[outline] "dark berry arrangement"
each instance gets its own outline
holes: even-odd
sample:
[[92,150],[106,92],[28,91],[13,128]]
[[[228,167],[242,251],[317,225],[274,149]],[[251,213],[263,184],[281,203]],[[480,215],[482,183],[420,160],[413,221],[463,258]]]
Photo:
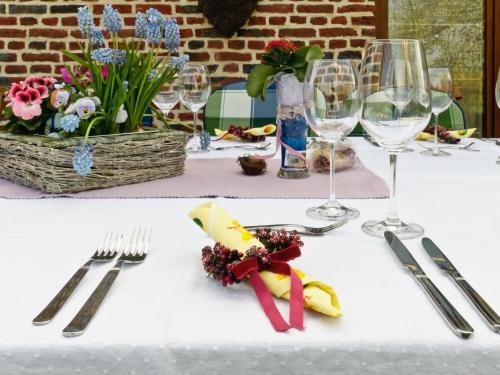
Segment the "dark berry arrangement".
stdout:
[[233,274],[232,269],[236,264],[244,259],[252,257],[256,258],[259,264],[260,268],[264,269],[270,265],[270,254],[294,245],[301,247],[304,245],[299,234],[295,231],[289,233],[282,229],[278,231],[274,231],[268,228],[260,229],[255,232],[255,237],[266,247],[261,247],[253,246],[244,253],[237,250],[232,250],[217,242],[214,247],[206,246],[202,249],[202,262],[205,272],[211,277],[221,282],[223,286],[230,285],[241,282]]
[[251,128],[247,127],[239,127],[235,125],[230,125],[227,131],[228,133],[238,137],[238,138],[252,142],[258,142],[263,141],[265,140],[265,136],[257,136],[247,133],[243,133]]
[[[459,142],[461,140],[450,136],[448,132],[449,130],[441,126],[437,125],[437,132],[438,138],[444,142],[444,143],[455,144]],[[435,124],[424,129],[424,132],[434,135],[434,128]]]

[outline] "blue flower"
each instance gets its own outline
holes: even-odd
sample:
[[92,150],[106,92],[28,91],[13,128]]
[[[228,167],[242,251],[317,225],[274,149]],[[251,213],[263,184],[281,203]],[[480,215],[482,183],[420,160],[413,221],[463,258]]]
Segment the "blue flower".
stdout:
[[166,49],[170,49],[173,51],[177,51],[180,45],[180,34],[179,27],[175,18],[171,18],[166,21],[165,28]]
[[179,70],[179,71],[183,69],[184,65],[189,61],[189,55],[183,55],[183,56],[176,57],[178,56],[172,56],[170,59],[170,65],[173,66]]
[[91,38],[91,41],[93,45],[105,45],[104,35],[100,29],[96,27],[92,27],[90,34]]
[[149,81],[150,81],[156,78],[158,74],[158,73],[157,69],[151,69],[148,74],[147,79]]
[[71,114],[63,117],[60,121],[60,126],[64,131],[68,132],[72,132],[78,128],[79,127],[80,119],[77,115]]
[[122,22],[120,14],[117,10],[113,9],[112,5],[107,4],[109,5],[105,5],[103,13],[103,22],[105,27],[107,31],[112,32],[119,32],[122,28]]
[[154,8],[150,8],[146,13],[147,18],[150,23],[158,24],[162,30],[163,31],[166,22],[162,14],[158,10]]
[[94,25],[93,19],[88,7],[84,6],[85,7],[79,7],[78,10],[77,15],[78,25],[83,38],[88,38],[90,37],[92,28]]
[[146,38],[147,36],[146,31],[147,33],[148,22],[147,17],[144,13],[140,12],[139,11],[136,15],[135,26],[135,36],[141,38]]
[[110,48],[100,48],[92,51],[92,59],[99,62],[107,64],[116,64],[120,65],[124,63],[126,59],[126,51],[117,50]]
[[85,176],[89,174],[93,165],[93,153],[91,144],[88,143],[84,145],[75,148],[72,163],[73,161],[73,168],[79,176]]
[[123,84],[123,88],[127,91],[128,91],[129,83],[128,81],[123,81],[122,86]]
[[146,31],[146,38],[150,44],[155,45],[157,45],[161,43],[162,35],[161,26],[159,25],[161,24],[149,22]]

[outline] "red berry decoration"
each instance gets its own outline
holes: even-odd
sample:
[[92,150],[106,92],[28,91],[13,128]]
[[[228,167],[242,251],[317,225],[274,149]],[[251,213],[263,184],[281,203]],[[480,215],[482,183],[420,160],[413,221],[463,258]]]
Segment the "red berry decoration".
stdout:
[[263,141],[265,140],[265,136],[255,136],[251,134],[247,133],[243,133],[251,128],[247,127],[239,127],[235,125],[230,125],[227,131],[228,134],[231,134],[243,140],[246,140],[252,142],[256,142]]
[[[445,128],[438,125],[437,126],[437,132],[438,138],[442,140],[443,142],[451,144],[455,144],[459,142],[461,140],[451,137],[448,133],[448,129]],[[425,132],[434,135],[434,125],[428,127],[423,131]]]

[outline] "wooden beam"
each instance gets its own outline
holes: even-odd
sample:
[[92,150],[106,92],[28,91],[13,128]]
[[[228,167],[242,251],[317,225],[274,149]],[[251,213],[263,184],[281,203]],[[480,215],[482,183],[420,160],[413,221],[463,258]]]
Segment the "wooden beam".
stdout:
[[389,11],[388,4],[388,0],[375,0],[375,14],[376,36],[379,39],[385,39],[389,37],[388,32]]

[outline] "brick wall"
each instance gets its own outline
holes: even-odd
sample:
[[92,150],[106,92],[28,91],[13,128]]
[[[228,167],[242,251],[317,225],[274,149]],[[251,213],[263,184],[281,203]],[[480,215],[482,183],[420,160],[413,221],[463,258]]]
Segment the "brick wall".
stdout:
[[[121,11],[128,29],[124,31],[125,35],[130,34],[134,24],[135,11],[144,11],[151,7],[155,7],[166,15],[175,15],[181,28],[182,44],[182,53],[189,53],[191,60],[209,65],[214,86],[236,79],[244,78],[253,65],[259,61],[260,53],[268,41],[277,38],[285,38],[300,44],[318,44],[324,48],[328,57],[360,58],[365,41],[375,36],[374,18],[375,0],[260,0],[257,10],[238,34],[229,39],[216,36],[209,23],[197,9],[197,0],[82,0],[78,1],[54,0],[0,0],[0,86],[8,85],[12,81],[30,74],[57,74],[62,61],[60,49],[78,50],[76,39],[79,35],[75,14],[78,6],[89,5],[98,19],[104,4],[111,4]],[[190,120],[190,114],[183,112],[178,115],[183,120]]]

